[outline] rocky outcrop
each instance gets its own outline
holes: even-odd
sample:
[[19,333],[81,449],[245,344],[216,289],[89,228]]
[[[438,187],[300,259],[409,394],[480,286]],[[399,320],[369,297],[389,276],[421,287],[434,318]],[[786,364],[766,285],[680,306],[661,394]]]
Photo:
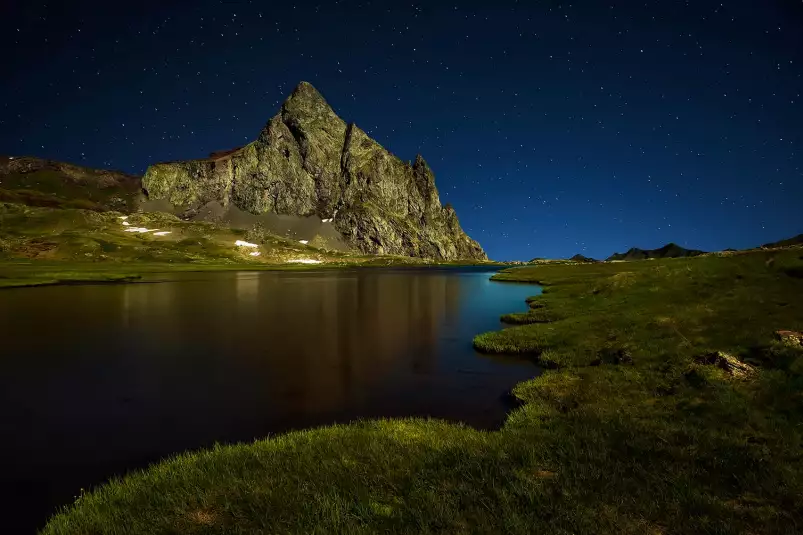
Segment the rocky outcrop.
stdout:
[[749,377],[755,373],[755,367],[741,361],[736,357],[720,351],[715,351],[699,355],[694,358],[696,363],[715,366],[723,370],[734,377],[743,378]]
[[786,330],[780,330],[775,332],[776,337],[780,340],[783,344],[795,347],[803,347],[803,333],[794,331]]
[[454,211],[449,205],[441,206],[432,171],[420,155],[411,163],[403,161],[391,154],[353,123],[348,124],[339,118],[314,87],[303,81],[285,102],[279,114],[271,119],[255,141],[237,150],[214,153],[209,159],[156,164],[150,167],[143,178],[143,186],[150,199],[165,199],[190,217],[208,203],[215,202],[257,214],[271,213],[298,216],[316,216],[331,223],[351,246],[365,253],[415,256],[442,260],[487,258],[481,247],[464,233]]

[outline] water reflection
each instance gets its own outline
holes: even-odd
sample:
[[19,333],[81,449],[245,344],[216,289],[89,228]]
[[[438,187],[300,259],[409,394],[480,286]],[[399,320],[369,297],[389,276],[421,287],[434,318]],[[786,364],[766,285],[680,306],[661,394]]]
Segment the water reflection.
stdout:
[[0,294],[0,329],[5,353],[0,361],[0,439],[2,458],[16,461],[6,468],[2,499],[28,513],[27,530],[56,506],[71,501],[78,490],[175,452],[226,442],[246,440],[285,430],[365,417],[418,415],[460,420],[483,428],[500,424],[507,408],[498,400],[501,393],[537,372],[531,364],[520,360],[495,360],[475,355],[469,342],[475,333],[498,327],[498,315],[524,306],[522,301],[534,288],[488,282],[488,272],[367,270],[351,272],[182,274],[175,281],[131,285],[57,287],[7,291]]

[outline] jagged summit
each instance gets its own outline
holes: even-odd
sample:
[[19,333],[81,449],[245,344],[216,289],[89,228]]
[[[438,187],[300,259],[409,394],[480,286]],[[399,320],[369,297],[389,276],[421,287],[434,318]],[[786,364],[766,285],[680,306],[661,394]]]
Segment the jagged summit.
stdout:
[[319,105],[328,107],[331,111],[331,108],[326,101],[322,94],[310,83],[302,80],[294,89],[284,102],[284,106],[291,102],[300,103],[307,103],[313,105]]
[[296,119],[300,123],[311,121],[319,121],[323,120],[345,125],[345,123],[334,111],[321,94],[312,85],[307,82],[300,82],[287,99],[283,102],[280,114],[285,121]]
[[279,113],[268,122],[255,141],[237,150],[214,153],[217,158],[151,165],[143,179],[143,185],[150,198],[166,200],[188,217],[212,203],[253,213],[306,217],[315,216],[330,222],[350,246],[366,253],[406,255],[445,260],[487,258],[482,248],[464,233],[452,208],[441,206],[433,172],[420,154],[413,163],[404,162],[386,150],[356,125],[342,120],[311,84],[302,81],[284,102]]

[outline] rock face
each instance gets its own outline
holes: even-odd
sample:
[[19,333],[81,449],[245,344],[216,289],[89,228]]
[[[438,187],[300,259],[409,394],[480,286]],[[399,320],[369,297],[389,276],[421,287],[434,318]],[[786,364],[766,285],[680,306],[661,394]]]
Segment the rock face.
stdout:
[[481,247],[464,233],[451,206],[441,206],[432,171],[419,154],[411,165],[392,155],[353,123],[348,124],[339,118],[314,87],[303,81],[284,103],[280,112],[268,122],[256,141],[236,150],[214,153],[209,159],[157,164],[150,167],[143,178],[143,186],[150,199],[165,199],[191,216],[207,203],[216,202],[226,207],[230,205],[254,214],[271,213],[298,216],[316,216],[331,223],[351,246],[365,253],[415,256],[442,260],[487,258]]
[[670,243],[660,248],[652,250],[645,250],[637,248],[631,248],[625,253],[615,253],[608,258],[607,261],[622,260],[630,261],[635,260],[669,258],[675,258],[699,256],[705,254],[705,251],[685,249],[673,243]]

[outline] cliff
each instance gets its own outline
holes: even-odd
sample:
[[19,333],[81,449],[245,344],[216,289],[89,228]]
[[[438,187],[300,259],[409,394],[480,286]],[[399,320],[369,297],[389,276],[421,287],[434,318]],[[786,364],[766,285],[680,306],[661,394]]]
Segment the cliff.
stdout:
[[441,206],[432,171],[419,154],[413,163],[404,162],[390,153],[354,124],[348,124],[339,118],[314,87],[303,81],[284,103],[280,112],[270,120],[255,141],[239,149],[214,153],[209,159],[156,164],[147,169],[142,184],[150,199],[164,199],[190,217],[209,202],[233,207],[255,214],[271,213],[295,216],[316,216],[331,223],[349,245],[365,253],[414,256],[443,260],[487,258],[479,244],[464,233],[451,206]]

